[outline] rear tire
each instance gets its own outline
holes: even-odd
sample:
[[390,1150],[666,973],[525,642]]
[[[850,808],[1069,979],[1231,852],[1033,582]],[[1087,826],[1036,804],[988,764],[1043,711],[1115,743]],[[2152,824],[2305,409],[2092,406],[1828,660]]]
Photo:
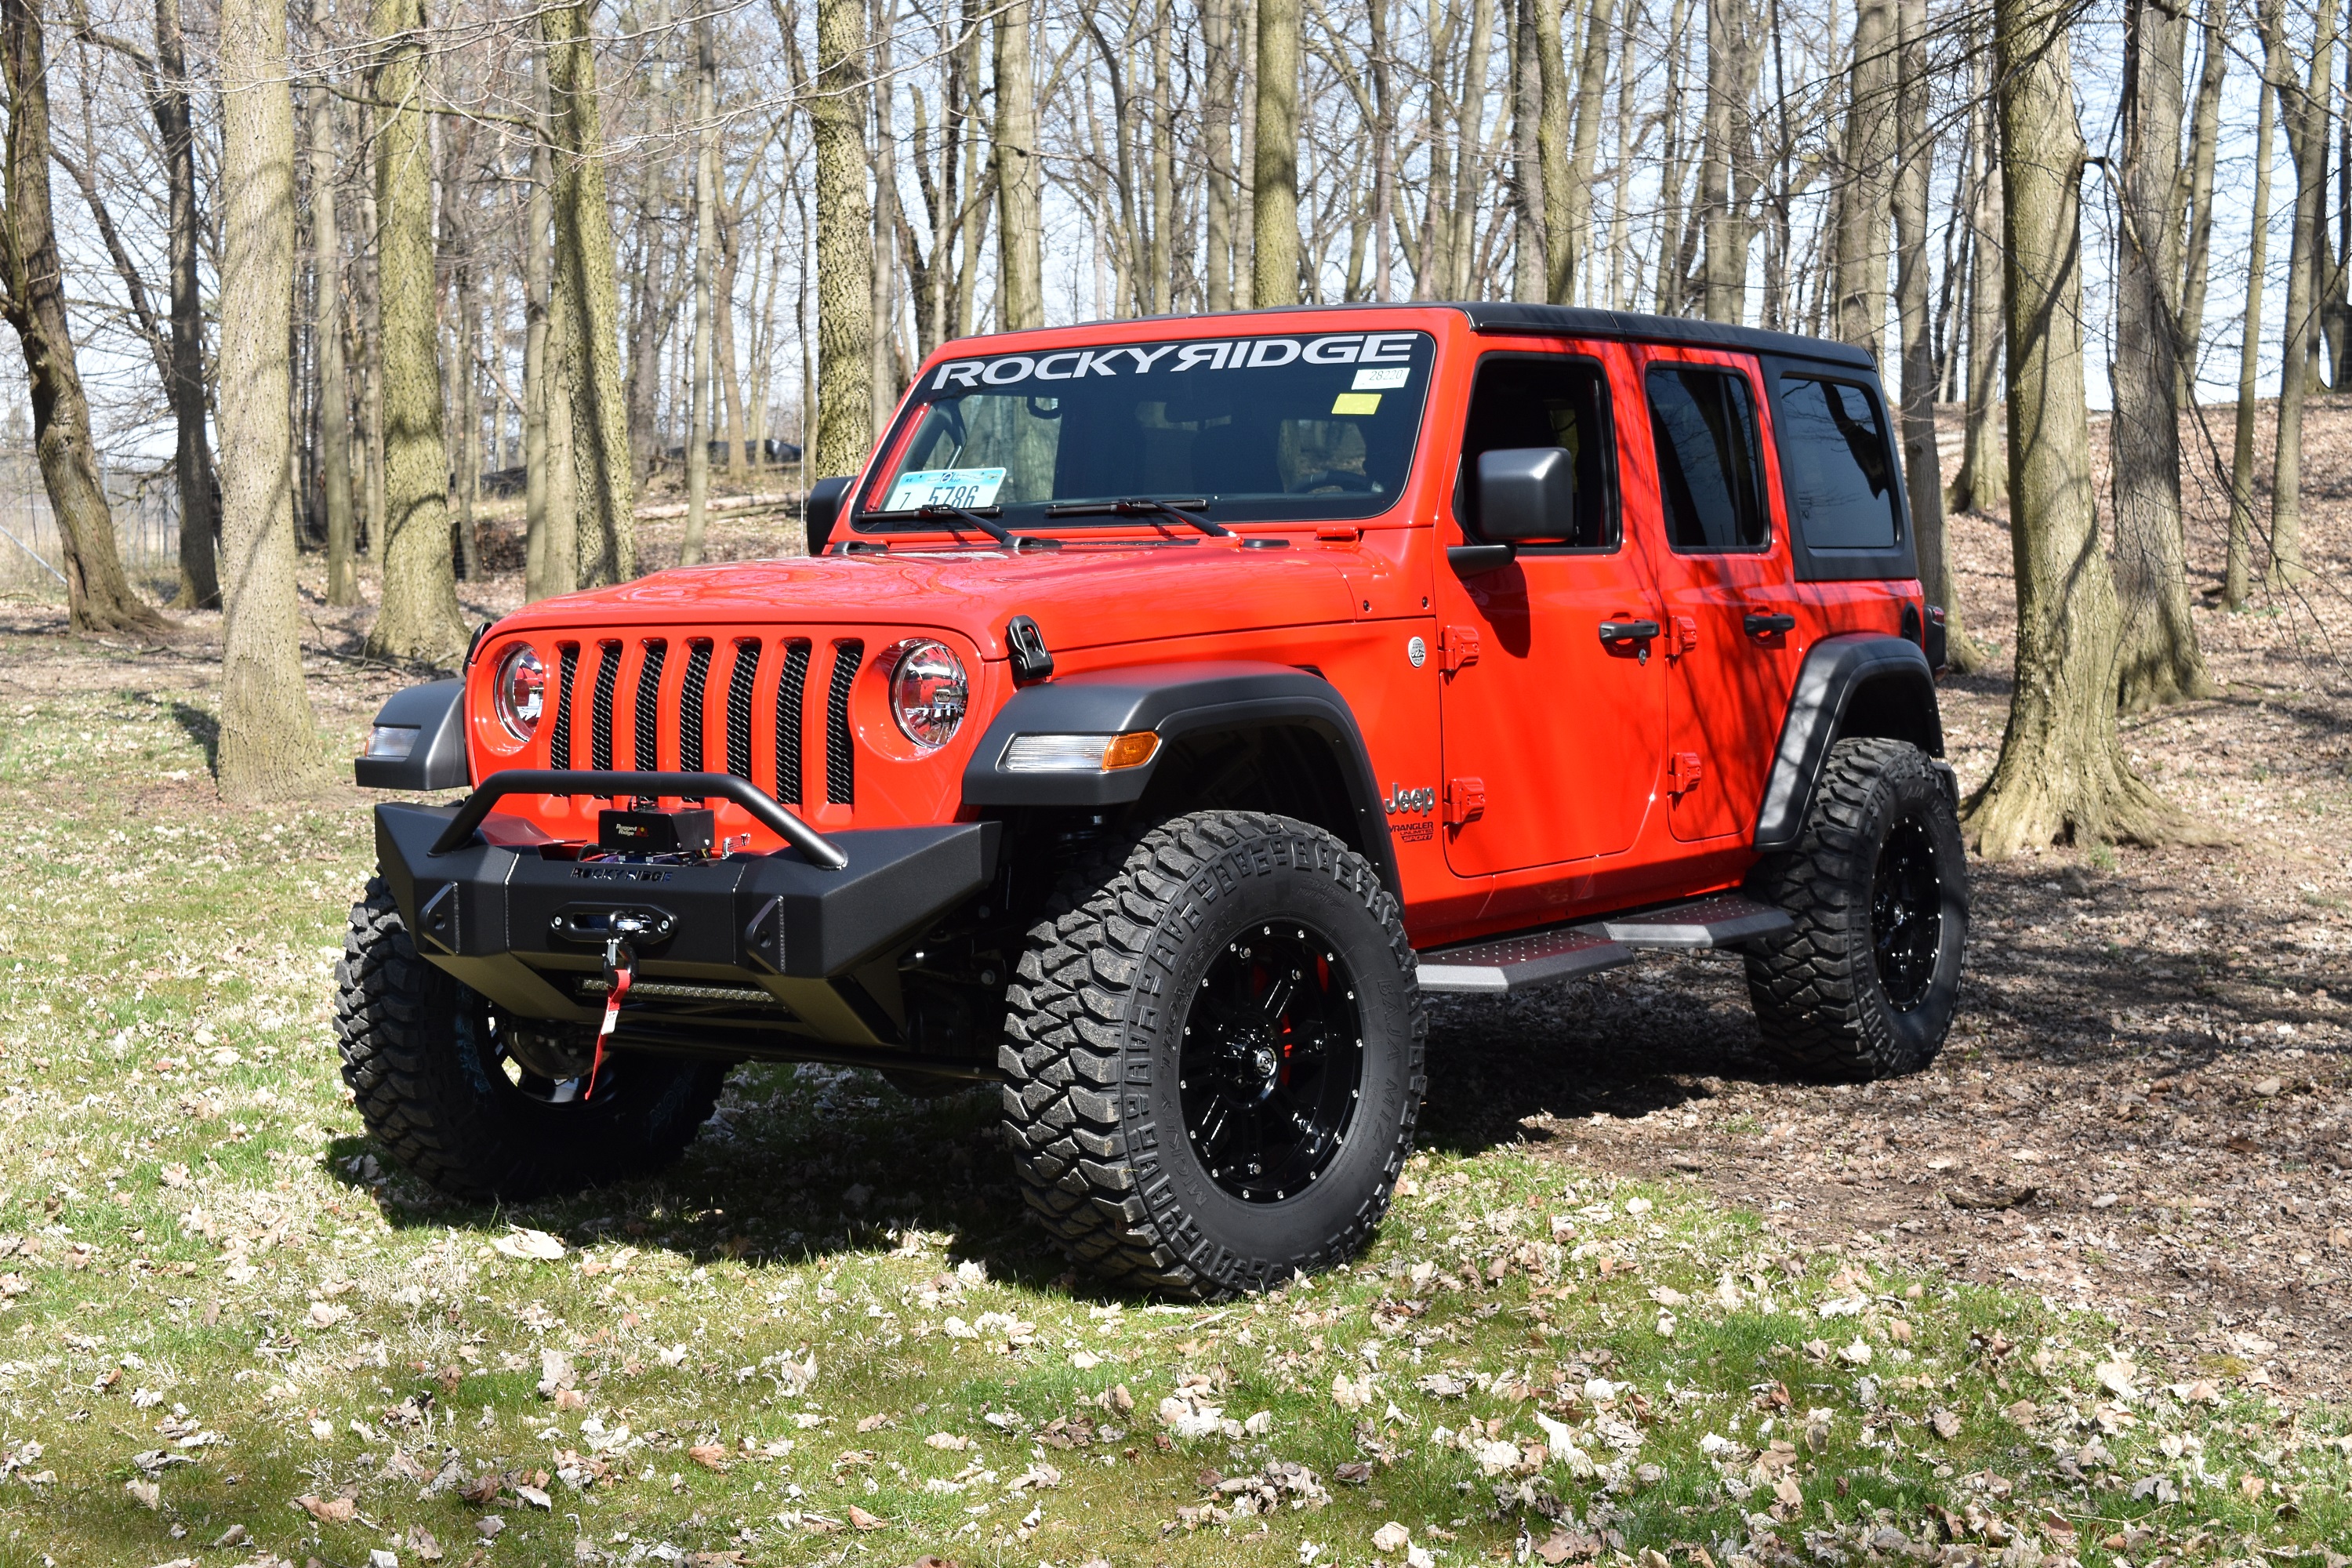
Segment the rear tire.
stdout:
[[1938,773],[1916,746],[1889,738],[1857,738],[1836,742],[1824,768],[1797,849],[1764,862],[1749,883],[1756,895],[1789,911],[1794,929],[1751,948],[1746,970],[1765,1050],[1786,1067],[1817,1079],[1862,1080],[1906,1075],[1924,1068],[1940,1049],[1957,1011],[1965,951],[1969,900],[1965,850],[1953,803]]
[[495,1012],[484,998],[419,956],[388,887],[377,877],[353,909],[338,978],[336,1021],[343,1072],[369,1132],[401,1167],[451,1197],[519,1200],[650,1173],[674,1162],[709,1115],[726,1078],[724,1064],[632,1053],[607,1053],[592,1100],[580,1100],[591,1042],[581,1026],[548,1026],[528,1032]]
[[1267,1288],[1350,1257],[1370,1239],[1410,1150],[1423,1091],[1426,1021],[1398,908],[1368,862],[1327,832],[1287,817],[1237,812],[1203,812],[1175,818],[1095,857],[1068,875],[1031,938],[1008,995],[1004,1102],[1018,1173],[1030,1209],[1079,1264],[1118,1284],[1202,1299]]

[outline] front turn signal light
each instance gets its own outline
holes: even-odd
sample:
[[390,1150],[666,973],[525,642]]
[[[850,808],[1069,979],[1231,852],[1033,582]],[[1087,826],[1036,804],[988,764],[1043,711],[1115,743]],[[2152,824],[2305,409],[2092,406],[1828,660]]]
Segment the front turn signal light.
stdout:
[[1124,733],[1118,736],[1106,747],[1102,761],[1103,771],[1107,772],[1135,768],[1148,763],[1156,753],[1160,739],[1154,731],[1146,731]]
[[1120,733],[1027,734],[1015,737],[1003,752],[999,766],[1002,772],[1015,773],[1093,773],[1132,769],[1151,761],[1159,746],[1159,736],[1150,731]]

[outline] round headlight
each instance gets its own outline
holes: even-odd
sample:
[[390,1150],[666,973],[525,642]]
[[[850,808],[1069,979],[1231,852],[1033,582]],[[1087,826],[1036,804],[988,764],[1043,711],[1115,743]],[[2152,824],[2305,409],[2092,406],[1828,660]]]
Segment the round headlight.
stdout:
[[899,644],[890,679],[891,706],[901,732],[920,748],[930,751],[943,745],[953,736],[967,709],[969,691],[966,671],[952,651],[936,640],[919,639]]
[[507,731],[519,742],[527,742],[534,735],[546,699],[547,674],[543,662],[529,644],[517,644],[502,655],[494,676],[493,704],[497,716]]

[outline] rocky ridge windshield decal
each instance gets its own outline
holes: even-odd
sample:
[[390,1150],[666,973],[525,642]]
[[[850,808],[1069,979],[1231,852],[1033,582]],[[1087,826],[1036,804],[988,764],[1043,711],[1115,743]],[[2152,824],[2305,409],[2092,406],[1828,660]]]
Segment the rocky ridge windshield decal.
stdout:
[[1025,383],[1181,374],[1196,370],[1251,370],[1298,363],[1340,365],[1396,366],[1393,370],[1358,373],[1358,388],[1404,386],[1418,331],[1391,331],[1298,337],[1263,337],[1088,347],[943,363],[927,378],[926,390],[934,393],[1009,386]]

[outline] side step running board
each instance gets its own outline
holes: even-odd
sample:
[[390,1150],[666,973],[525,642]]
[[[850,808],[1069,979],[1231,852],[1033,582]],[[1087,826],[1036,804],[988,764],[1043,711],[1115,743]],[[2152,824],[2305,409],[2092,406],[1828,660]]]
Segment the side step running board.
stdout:
[[1736,894],[1717,894],[1636,914],[1581,924],[1492,939],[1419,954],[1420,988],[1432,993],[1516,994],[1632,962],[1641,950],[1689,950],[1728,947],[1788,930],[1794,924],[1786,911]]
[[1612,918],[1577,929],[1598,931],[1625,946],[1650,949],[1691,950],[1727,947],[1755,938],[1778,934],[1793,927],[1792,918],[1784,910],[1737,894],[1718,894],[1633,915]]

